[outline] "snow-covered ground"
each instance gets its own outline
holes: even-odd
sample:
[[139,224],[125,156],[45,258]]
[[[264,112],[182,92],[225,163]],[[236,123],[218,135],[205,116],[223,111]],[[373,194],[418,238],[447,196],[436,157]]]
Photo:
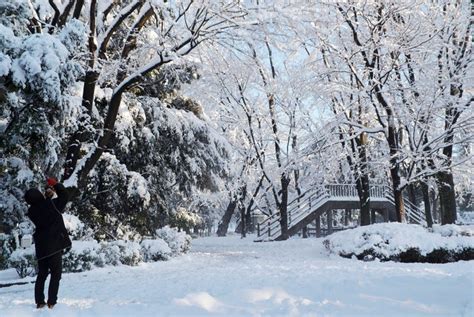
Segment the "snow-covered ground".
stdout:
[[[193,240],[192,252],[165,262],[145,263],[137,267],[122,266],[104,268],[82,273],[64,274],[61,283],[58,305],[52,310],[34,308],[33,284],[0,288],[0,316],[59,316],[63,317],[86,316],[428,316],[474,316],[474,266],[472,261],[443,264],[406,264],[390,262],[364,262],[327,255],[320,239],[293,239],[282,242],[254,243],[252,237],[245,239],[233,236],[224,238],[211,237]],[[11,282],[17,277],[10,271],[0,272],[0,284]]]

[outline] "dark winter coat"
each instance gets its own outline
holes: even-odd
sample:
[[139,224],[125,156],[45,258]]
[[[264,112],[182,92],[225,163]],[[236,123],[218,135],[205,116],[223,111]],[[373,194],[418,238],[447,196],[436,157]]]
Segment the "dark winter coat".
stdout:
[[35,244],[36,254],[37,259],[40,260],[68,249],[71,247],[71,241],[66,230],[62,214],[68,201],[68,196],[65,187],[59,183],[53,186],[58,197],[53,199],[45,198],[39,190],[35,189],[30,189],[25,195],[25,199],[30,205],[27,215],[35,225],[35,232],[33,236]]

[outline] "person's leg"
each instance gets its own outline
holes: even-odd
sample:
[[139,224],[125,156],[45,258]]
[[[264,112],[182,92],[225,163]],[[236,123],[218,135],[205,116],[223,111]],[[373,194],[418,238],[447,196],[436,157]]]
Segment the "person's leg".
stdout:
[[49,267],[51,274],[50,282],[48,292],[48,306],[52,306],[56,304],[57,300],[57,296],[62,272],[62,252],[60,252],[48,258],[49,260]]
[[35,284],[35,301],[38,307],[45,304],[44,287],[45,281],[48,275],[48,261],[47,259],[43,259],[38,261],[38,273]]

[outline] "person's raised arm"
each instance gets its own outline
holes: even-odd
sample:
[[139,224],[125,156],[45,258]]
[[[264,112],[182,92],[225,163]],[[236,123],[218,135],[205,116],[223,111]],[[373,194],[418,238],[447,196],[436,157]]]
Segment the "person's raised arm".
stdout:
[[53,187],[55,192],[56,192],[57,198],[53,199],[53,201],[57,209],[62,213],[63,213],[66,205],[69,199],[69,197],[66,189],[63,184],[58,182],[55,178],[48,178],[47,182],[49,187]]

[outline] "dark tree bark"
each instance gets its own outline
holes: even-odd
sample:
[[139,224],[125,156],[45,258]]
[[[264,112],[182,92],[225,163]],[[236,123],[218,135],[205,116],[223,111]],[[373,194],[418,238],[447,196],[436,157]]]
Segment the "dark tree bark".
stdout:
[[255,202],[255,199],[259,192],[263,184],[264,176],[262,176],[252,196],[246,209],[245,220],[247,233],[248,232],[252,233],[255,232],[256,228],[255,224],[252,221],[252,209]]
[[69,0],[67,4],[64,9],[63,13],[60,16],[58,22],[58,27],[61,27],[65,25],[68,18],[71,10],[75,2],[75,0]]
[[454,188],[454,183],[453,176],[451,172],[440,172],[438,175],[438,182],[439,196],[440,206],[441,224],[455,224],[457,216],[456,206],[456,202]]
[[[78,129],[70,138],[68,144],[68,149],[65,162],[63,180],[69,178],[72,174],[77,164],[77,162],[80,157],[80,152],[81,144],[87,141],[88,135],[86,126],[88,117],[84,117],[83,120],[80,120]],[[94,99],[94,95],[96,86],[96,82],[98,78],[99,73],[92,71],[87,71],[84,81],[83,98],[82,105],[86,111],[89,116],[92,112],[92,108]]]
[[[437,177],[439,194],[440,206],[441,224],[454,224],[457,218],[456,201],[453,175],[450,167],[452,164],[453,151],[454,133],[454,126],[460,117],[461,113],[453,104],[449,104],[446,109],[445,118],[445,127],[446,135],[443,143],[447,145],[443,149],[443,154],[446,158],[445,164],[447,169],[438,173]],[[462,87],[460,86],[451,85],[450,94],[453,97],[461,97],[463,92]]]
[[281,240],[285,240],[289,238],[288,229],[288,215],[287,211],[288,199],[288,190],[290,182],[290,179],[284,174],[282,174],[281,179],[281,200],[279,205],[279,209],[281,218],[280,217],[281,235]]
[[[448,90],[450,100],[446,106],[445,113],[445,132],[443,154],[446,158],[444,164],[446,169],[438,173],[437,177],[439,193],[441,222],[443,224],[451,224],[455,223],[457,217],[456,204],[453,175],[451,170],[453,153],[453,146],[455,131],[455,127],[463,111],[461,108],[467,109],[467,107],[472,106],[474,98],[470,98],[465,107],[458,107],[455,100],[459,100],[463,97],[464,89],[463,84],[460,79],[467,75],[467,67],[463,65],[468,57],[473,54],[470,44],[471,40],[471,34],[469,26],[463,34],[455,28],[450,35],[454,47],[450,49],[448,46],[441,48],[438,57],[439,78],[438,82],[441,88],[445,88],[444,91]],[[449,75],[450,85],[448,86],[443,83],[447,80],[442,72],[446,69]],[[452,63],[455,67],[451,68]]]
[[327,213],[327,234],[332,234],[333,232],[333,210],[328,210]]
[[429,187],[427,183],[425,182],[421,182],[421,187],[423,195],[423,199],[425,212],[425,216],[427,223],[427,225],[430,229],[433,225],[433,218],[431,209],[431,205],[429,191]]
[[241,236],[243,238],[247,237],[246,236],[246,231],[247,233],[246,226],[247,228],[246,222],[246,218],[245,213],[246,209],[244,205],[243,204],[239,202],[238,207],[240,215],[240,224],[239,224]]
[[418,205],[418,201],[416,193],[417,191],[416,184],[412,183],[407,186],[407,188],[408,200],[413,204],[416,206]]
[[74,9],[73,16],[73,18],[78,19],[80,19],[79,18],[81,14],[82,9],[84,5],[84,0],[77,0],[76,5]]
[[392,181],[393,191],[394,196],[396,213],[398,222],[402,222],[406,220],[405,217],[405,210],[402,190],[401,186],[400,168],[400,164],[398,161],[399,148],[398,143],[398,136],[394,122],[395,120],[393,113],[391,109],[379,91],[378,90],[377,94],[379,101],[385,109],[387,114],[388,126],[388,135],[387,139],[390,150],[390,173]]
[[242,238],[246,237],[246,232],[247,227],[246,220],[246,216],[245,212],[246,212],[245,204],[245,200],[247,192],[247,186],[245,185],[241,187],[238,203],[238,207],[240,214],[240,220],[241,236]]
[[[96,85],[99,73],[93,70],[95,63],[96,37],[96,12],[97,0],[92,0],[90,6],[89,17],[90,21],[89,25],[88,48],[88,69],[85,74],[81,105],[84,109],[85,113],[90,116],[92,112]],[[79,122],[79,126],[77,131],[73,133],[69,139],[64,168],[63,180],[65,180],[72,176],[80,156],[80,150],[82,143],[86,141],[87,136],[86,129],[86,125],[87,117],[83,117]],[[82,6],[79,0],[76,4],[76,10],[78,5]]]
[[220,222],[219,223],[218,228],[216,234],[220,237],[226,236],[229,224],[237,205],[237,199],[236,197],[232,197]]
[[363,133],[356,140],[357,148],[354,147],[354,142],[352,142],[353,152],[358,153],[359,161],[356,165],[356,186],[359,198],[360,204],[360,214],[361,220],[360,222],[361,226],[369,225],[371,224],[370,205],[370,184],[367,165],[368,164],[366,148],[367,140],[367,136]]

